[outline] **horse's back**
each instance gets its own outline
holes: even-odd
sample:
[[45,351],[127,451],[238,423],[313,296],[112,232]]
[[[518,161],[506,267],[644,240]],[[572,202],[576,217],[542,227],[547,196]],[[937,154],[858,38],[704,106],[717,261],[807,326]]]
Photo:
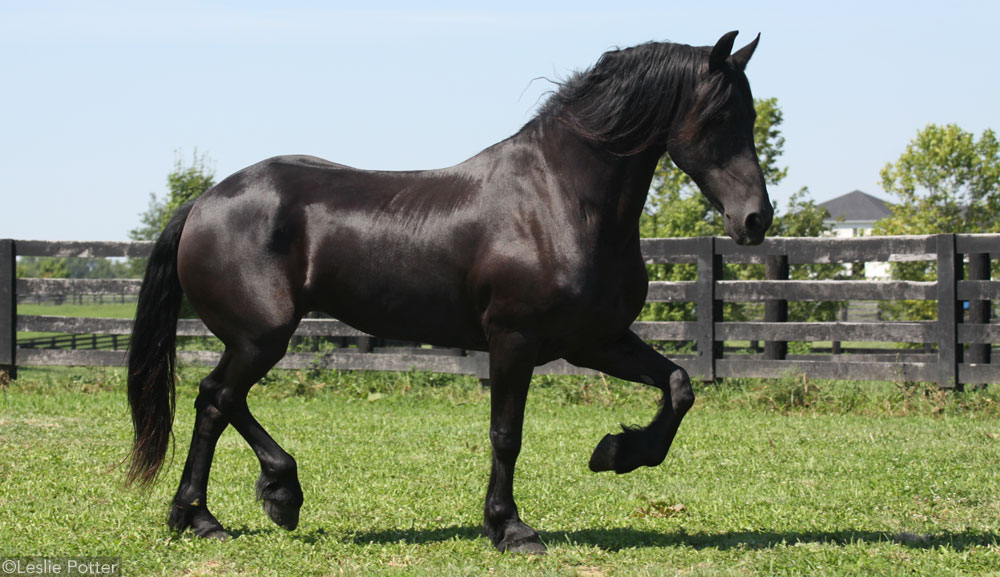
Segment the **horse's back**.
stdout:
[[203,307],[210,316],[220,308],[238,308],[224,302],[218,287],[204,288],[203,278],[211,278],[227,287],[240,287],[236,298],[247,297],[260,302],[269,294],[287,300],[297,317],[310,310],[321,310],[373,334],[477,346],[484,342],[468,290],[470,273],[480,239],[481,226],[476,191],[469,178],[440,171],[412,172],[381,172],[360,170],[309,156],[283,156],[262,161],[227,178],[198,200],[185,227],[180,250],[184,290],[209,294]]

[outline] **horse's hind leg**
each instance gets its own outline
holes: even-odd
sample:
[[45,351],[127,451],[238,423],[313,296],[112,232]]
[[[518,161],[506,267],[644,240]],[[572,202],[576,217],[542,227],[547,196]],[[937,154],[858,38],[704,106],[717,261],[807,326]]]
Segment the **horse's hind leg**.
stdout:
[[[195,402],[196,417],[191,444],[179,487],[173,501],[168,523],[172,530],[181,531],[190,528],[197,536],[223,539],[228,537],[222,526],[207,508],[207,488],[209,473],[217,441],[228,422],[206,394],[199,394]],[[202,383],[202,390],[210,390],[214,388],[210,383],[217,378],[221,370],[217,367]],[[224,366],[225,360],[219,366]]]
[[225,381],[214,393],[214,405],[247,442],[258,457],[261,468],[261,474],[257,484],[257,497],[273,522],[291,531],[297,526],[303,496],[297,473],[297,465],[293,457],[281,448],[256,420],[250,412],[246,400],[250,387],[270,370],[283,355],[294,327],[285,334],[274,335],[266,340],[247,342],[227,347],[227,354],[233,353],[227,368]]
[[216,441],[228,424],[232,424],[250,445],[258,457],[262,472],[257,484],[257,496],[262,502],[265,510],[276,524],[288,529],[295,529],[303,498],[295,460],[276,443],[253,417],[246,402],[249,389],[283,356],[295,324],[291,323],[286,327],[271,332],[266,337],[254,339],[231,339],[216,369],[202,382],[196,404],[197,414],[192,444],[179,489],[175,497],[169,523],[175,531],[190,528],[199,536],[226,538],[223,527],[207,509],[207,483]]
[[615,435],[606,435],[594,450],[589,465],[594,472],[613,470],[617,473],[629,472],[641,466],[657,466],[665,459],[683,417],[694,402],[694,396],[687,373],[680,367],[657,352],[629,330],[624,337],[602,348],[568,359],[571,363],[598,370],[615,377],[655,386],[663,391],[663,397],[659,411],[653,421],[645,428],[625,428],[623,432]]

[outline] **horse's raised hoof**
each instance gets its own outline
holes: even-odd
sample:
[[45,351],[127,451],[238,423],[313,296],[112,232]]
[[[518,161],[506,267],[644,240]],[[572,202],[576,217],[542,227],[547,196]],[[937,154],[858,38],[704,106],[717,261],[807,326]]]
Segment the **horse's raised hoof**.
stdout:
[[262,503],[263,508],[273,522],[283,528],[291,531],[297,527],[299,520],[299,511],[303,502],[303,495],[298,481],[293,474],[290,478],[286,477],[282,482],[262,474],[257,483],[257,497]]
[[290,531],[295,529],[298,525],[300,508],[301,507],[272,501],[265,500],[262,502],[264,510],[272,521],[279,526]]
[[644,431],[627,429],[623,433],[605,435],[594,450],[589,463],[589,467],[593,472],[614,471],[618,474],[628,473],[642,466],[655,466],[660,464],[666,455],[644,454],[639,448],[644,446],[643,440],[638,438],[642,435]]
[[224,541],[229,539],[229,535],[215,517],[202,505],[195,504],[184,506],[174,503],[169,516],[168,525],[171,530],[180,533],[189,528],[198,537]]
[[617,456],[619,452],[619,435],[606,434],[602,439],[594,450],[589,462],[589,469],[594,472],[599,472],[615,470],[615,464]]

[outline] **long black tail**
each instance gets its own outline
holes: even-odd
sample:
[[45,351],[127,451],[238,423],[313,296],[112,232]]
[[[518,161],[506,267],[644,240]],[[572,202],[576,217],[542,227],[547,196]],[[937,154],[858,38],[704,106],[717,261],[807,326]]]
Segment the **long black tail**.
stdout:
[[176,325],[182,303],[183,292],[177,272],[177,252],[182,231],[193,204],[189,202],[177,210],[154,245],[139,294],[136,314],[129,346],[127,388],[134,430],[134,439],[126,484],[148,485],[153,482],[164,461],[170,442],[175,400]]

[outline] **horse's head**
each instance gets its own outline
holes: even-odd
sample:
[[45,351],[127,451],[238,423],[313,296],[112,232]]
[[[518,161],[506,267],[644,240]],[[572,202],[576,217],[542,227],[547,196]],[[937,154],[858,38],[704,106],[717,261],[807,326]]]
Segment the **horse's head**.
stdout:
[[668,139],[668,152],[674,163],[692,178],[706,197],[723,215],[727,233],[739,244],[760,244],[772,222],[773,212],[755,147],[753,129],[756,115],[753,100],[744,70],[757,45],[760,36],[739,51],[731,54],[736,32],[730,32],[722,37],[710,51],[708,62],[700,72],[690,108],[672,127]]

